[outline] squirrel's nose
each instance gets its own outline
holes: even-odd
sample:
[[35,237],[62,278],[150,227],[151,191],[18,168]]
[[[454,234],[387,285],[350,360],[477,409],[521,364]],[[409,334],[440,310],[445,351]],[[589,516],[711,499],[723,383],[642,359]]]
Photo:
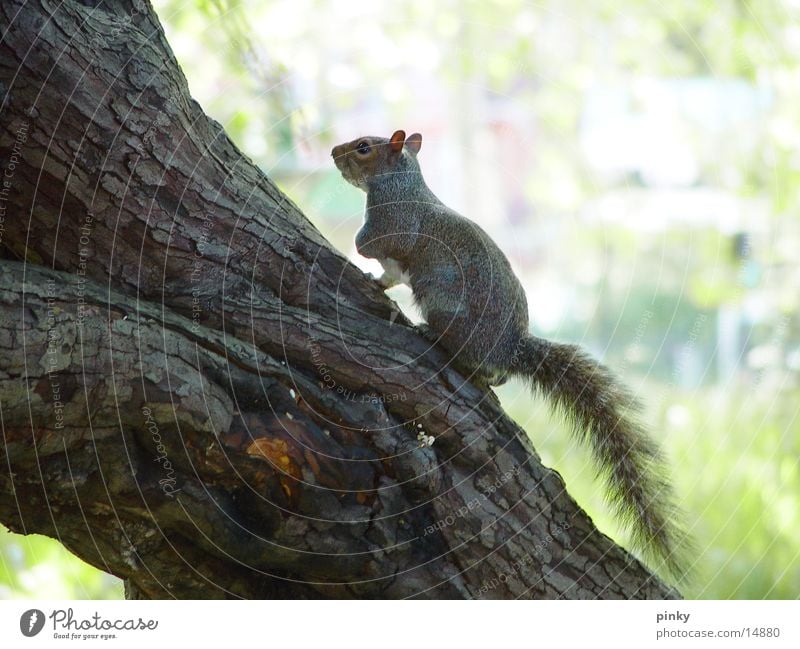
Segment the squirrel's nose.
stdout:
[[342,146],[338,145],[333,147],[331,151],[331,155],[334,159],[338,158],[342,151],[341,152]]

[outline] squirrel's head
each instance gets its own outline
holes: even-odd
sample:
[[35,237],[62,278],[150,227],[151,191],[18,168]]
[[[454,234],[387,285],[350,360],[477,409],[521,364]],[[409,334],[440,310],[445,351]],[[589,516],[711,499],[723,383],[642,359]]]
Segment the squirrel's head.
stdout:
[[389,138],[370,136],[361,137],[350,142],[338,145],[333,148],[331,154],[337,167],[347,181],[367,192],[369,180],[376,177],[419,170],[415,157],[421,148],[422,137],[418,132],[407,137],[403,130],[398,130]]

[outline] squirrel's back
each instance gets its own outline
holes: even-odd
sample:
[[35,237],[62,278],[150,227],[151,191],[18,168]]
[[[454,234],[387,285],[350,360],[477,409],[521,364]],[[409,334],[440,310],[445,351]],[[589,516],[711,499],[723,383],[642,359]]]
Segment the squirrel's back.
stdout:
[[528,309],[526,295],[506,256],[482,228],[449,208],[443,206],[435,208],[436,218],[420,218],[419,238],[410,253],[409,274],[415,300],[430,328],[441,336],[440,343],[453,355],[473,368],[478,367],[487,375],[503,375],[512,359],[517,341],[528,333]]

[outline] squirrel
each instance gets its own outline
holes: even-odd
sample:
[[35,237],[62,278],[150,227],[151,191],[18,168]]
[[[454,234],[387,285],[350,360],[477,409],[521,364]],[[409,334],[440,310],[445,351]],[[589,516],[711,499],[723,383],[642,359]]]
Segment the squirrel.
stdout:
[[450,353],[456,366],[484,388],[502,383],[513,374],[528,382],[534,392],[543,393],[571,423],[577,440],[589,443],[600,472],[607,480],[610,504],[630,532],[634,545],[679,581],[684,580],[688,538],[682,528],[660,449],[632,415],[639,406],[626,388],[602,365],[576,345],[551,342],[530,334],[526,295],[503,252],[478,225],[444,205],[427,186],[417,159],[423,136],[398,130],[389,138],[366,136],[333,147],[331,155],[345,180],[366,192],[366,216],[355,242],[360,255],[379,260],[385,271],[377,280],[385,290],[399,283],[408,284],[424,319],[423,333]]

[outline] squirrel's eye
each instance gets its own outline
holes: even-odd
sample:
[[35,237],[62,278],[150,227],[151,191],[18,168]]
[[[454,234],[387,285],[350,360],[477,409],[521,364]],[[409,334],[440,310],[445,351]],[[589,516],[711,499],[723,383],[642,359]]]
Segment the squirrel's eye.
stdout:
[[369,144],[365,141],[360,141],[356,147],[357,152],[361,155],[365,155],[369,153],[370,149]]

